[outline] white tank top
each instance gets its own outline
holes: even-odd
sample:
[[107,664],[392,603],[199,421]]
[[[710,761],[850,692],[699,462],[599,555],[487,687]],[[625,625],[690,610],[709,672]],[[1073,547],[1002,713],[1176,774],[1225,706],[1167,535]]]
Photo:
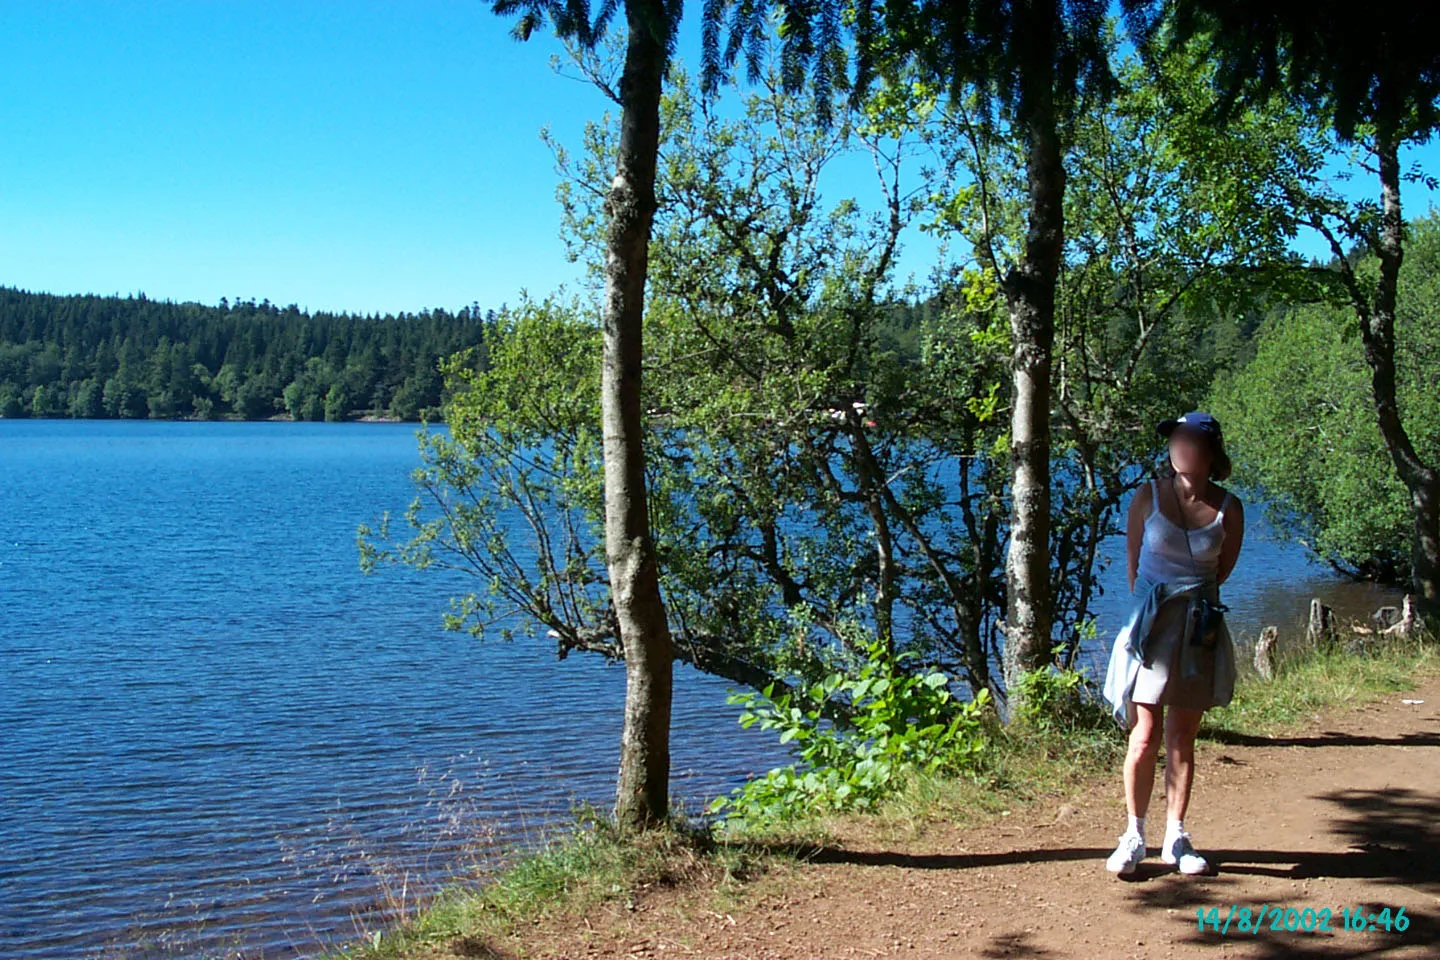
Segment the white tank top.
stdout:
[[1138,560],[1138,574],[1153,582],[1193,579],[1197,574],[1211,583],[1216,579],[1221,544],[1224,538],[1224,512],[1231,499],[1229,490],[1214,520],[1209,524],[1189,530],[1189,547],[1187,551],[1185,530],[1162,513],[1159,508],[1159,487],[1153,478],[1150,482],[1152,505],[1145,520],[1143,538]]

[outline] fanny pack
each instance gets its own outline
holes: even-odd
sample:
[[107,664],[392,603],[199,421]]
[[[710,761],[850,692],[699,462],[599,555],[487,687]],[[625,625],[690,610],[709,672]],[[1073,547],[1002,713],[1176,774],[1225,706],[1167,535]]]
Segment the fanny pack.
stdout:
[[1189,622],[1187,632],[1191,644],[1207,649],[1214,648],[1218,641],[1220,629],[1224,621],[1224,612],[1229,609],[1226,605],[1209,599],[1197,593],[1191,596],[1188,612]]

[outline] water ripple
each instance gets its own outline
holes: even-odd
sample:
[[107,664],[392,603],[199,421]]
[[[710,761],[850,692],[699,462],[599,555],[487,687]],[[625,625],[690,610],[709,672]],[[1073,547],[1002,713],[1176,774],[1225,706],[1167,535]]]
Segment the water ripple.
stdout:
[[[552,649],[524,641],[485,644],[439,628],[450,595],[474,587],[465,577],[392,568],[366,579],[358,569],[354,527],[408,504],[417,457],[413,425],[0,421],[0,653],[7,665],[0,709],[0,955],[18,960],[185,953],[239,943],[267,957],[300,956],[357,933],[355,917],[374,914],[391,882],[414,889],[467,870],[480,842],[497,850],[534,843],[567,820],[572,801],[611,803],[624,691],[624,669],[580,656],[556,663]],[[724,701],[727,683],[678,668],[673,747],[677,795],[699,802],[788,757],[760,735],[744,735]]]

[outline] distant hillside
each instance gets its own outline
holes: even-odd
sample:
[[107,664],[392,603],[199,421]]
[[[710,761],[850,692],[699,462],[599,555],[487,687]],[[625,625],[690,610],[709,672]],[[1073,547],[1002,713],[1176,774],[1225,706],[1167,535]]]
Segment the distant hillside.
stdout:
[[221,301],[218,306],[153,300],[146,297],[56,296],[0,287],[0,417],[27,417],[263,419],[286,415],[305,420],[341,420],[367,415],[412,420],[441,402],[442,381],[435,367],[437,358],[476,345],[483,365],[487,330],[493,329],[494,312],[474,305],[453,313],[442,310],[379,316],[301,312],[295,305],[282,308],[267,301]]

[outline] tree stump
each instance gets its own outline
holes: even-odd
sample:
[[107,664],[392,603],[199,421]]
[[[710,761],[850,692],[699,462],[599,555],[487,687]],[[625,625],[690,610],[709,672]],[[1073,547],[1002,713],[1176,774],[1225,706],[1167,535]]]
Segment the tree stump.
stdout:
[[1307,642],[1317,645],[1324,645],[1334,636],[1335,620],[1333,610],[1321,602],[1318,598],[1314,598],[1311,602],[1306,634]]
[[1272,680],[1274,675],[1273,652],[1278,636],[1278,628],[1272,625],[1266,627],[1262,630],[1254,651],[1254,664],[1257,671],[1263,680],[1268,681]]
[[1415,629],[1418,621],[1412,594],[1405,594],[1402,603],[1402,608],[1399,618],[1381,632],[1388,635],[1407,635]]

